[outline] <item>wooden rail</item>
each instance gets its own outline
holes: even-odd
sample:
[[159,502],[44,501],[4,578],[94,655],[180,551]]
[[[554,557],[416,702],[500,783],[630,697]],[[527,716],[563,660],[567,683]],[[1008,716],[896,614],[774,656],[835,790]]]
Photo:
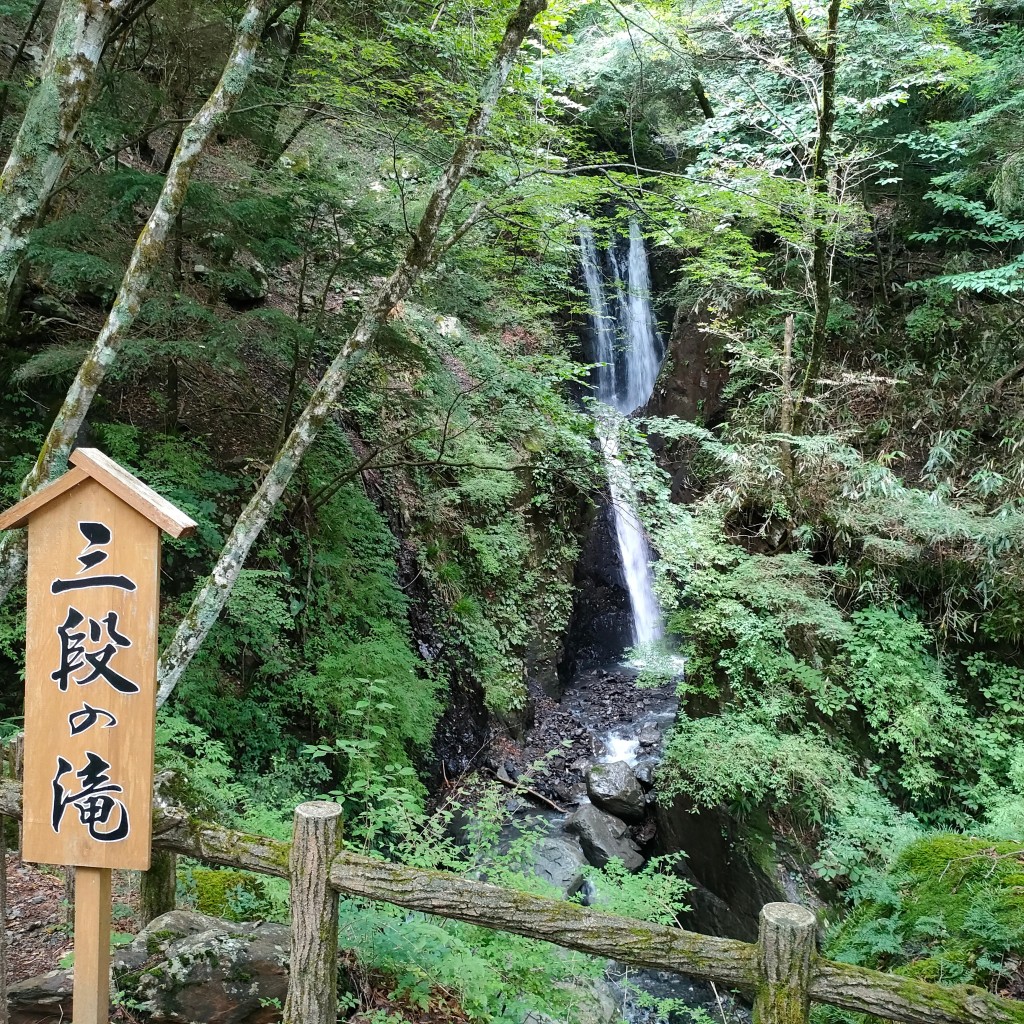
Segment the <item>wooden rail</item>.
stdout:
[[[154,824],[154,848],[212,863],[292,880],[292,953],[303,969],[291,971],[284,1024],[334,1024],[337,965],[337,894],[386,902],[412,910],[518,934],[628,964],[712,980],[754,995],[755,1024],[808,1024],[810,1003],[821,1003],[906,1024],[1024,1024],[1024,1003],[1000,998],[975,986],[944,986],[826,960],[816,954],[814,917],[805,908],[780,902],[764,906],[756,945],[604,914],[572,903],[518,892],[444,872],[391,864],[340,849],[341,808],[320,802],[302,805],[296,810],[294,842],[290,844],[196,820],[169,801],[157,799]],[[0,781],[0,815],[21,817],[21,790],[17,782]]]

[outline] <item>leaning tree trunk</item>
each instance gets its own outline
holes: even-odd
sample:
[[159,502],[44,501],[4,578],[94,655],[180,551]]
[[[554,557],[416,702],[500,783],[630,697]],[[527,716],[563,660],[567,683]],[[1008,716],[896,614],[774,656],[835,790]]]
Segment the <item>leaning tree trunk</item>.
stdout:
[[[154,271],[163,256],[170,231],[182,209],[190,180],[215,129],[225,120],[246,85],[271,0],[250,0],[221,78],[206,102],[182,133],[157,204],[138,239],[116,299],[103,328],[81,366],[50,429],[34,467],[22,482],[21,495],[27,496],[49,481],[64,464],[95,396],[137,316]],[[0,543],[0,604],[24,572],[26,539],[24,530],[8,532]]]
[[378,330],[432,260],[438,234],[458,188],[476,160],[520,46],[535,18],[547,7],[547,0],[522,0],[508,24],[462,138],[434,188],[402,262],[368,303],[360,320],[325,373],[257,491],[238,519],[212,571],[159,661],[157,706],[162,706],[208,634],[227,601],[250,550],[331,411],[355,364],[367,353]]
[[13,286],[27,249],[29,236],[68,161],[72,143],[89,99],[100,58],[118,14],[128,0],[64,0],[60,8],[39,83],[31,94],[25,115],[0,179],[0,322],[6,321]]

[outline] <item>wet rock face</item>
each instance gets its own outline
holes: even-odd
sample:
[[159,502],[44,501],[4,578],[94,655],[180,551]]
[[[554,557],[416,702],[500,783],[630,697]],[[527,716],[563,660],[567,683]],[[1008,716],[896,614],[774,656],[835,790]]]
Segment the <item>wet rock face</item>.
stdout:
[[677,307],[667,346],[668,361],[645,411],[652,416],[677,416],[683,419],[711,425],[720,422],[725,412],[722,390],[728,381],[728,369],[723,360],[722,340],[713,333],[705,330],[708,320],[707,313],[693,312],[687,305]]
[[535,874],[559,890],[567,897],[574,895],[582,888],[584,879],[584,868],[588,863],[580,842],[572,838],[564,836],[549,836],[537,843],[533,850],[534,863],[533,868]]
[[629,871],[637,871],[644,865],[644,858],[624,822],[591,804],[586,804],[570,816],[565,826],[567,832],[578,837],[588,860],[597,867],[604,867],[613,858],[619,858]]
[[[722,339],[705,329],[709,319],[707,312],[691,310],[687,304],[677,308],[667,346],[667,358],[651,399],[644,411],[646,415],[658,417],[676,416],[686,421],[713,427],[722,422],[728,411],[722,394],[729,379],[729,372],[723,357]],[[687,459],[671,473],[671,492],[674,501],[688,502],[695,496],[694,483]],[[672,445],[656,435],[651,435],[649,441],[664,466]]]
[[564,686],[578,673],[620,659],[623,651],[633,644],[632,615],[628,591],[624,581],[618,546],[609,510],[610,496],[605,494],[602,506],[595,516],[587,535],[575,573],[575,600],[565,645],[565,656],[558,668],[559,678]]
[[643,819],[645,812],[645,799],[643,791],[633,770],[627,763],[619,761],[608,764],[597,764],[591,767],[587,775],[587,790],[592,802],[609,813],[628,822],[638,822]]
[[695,809],[691,801],[682,796],[669,800],[659,800],[654,808],[657,826],[655,852],[663,855],[683,851],[686,856],[679,869],[696,887],[686,898],[693,909],[683,922],[685,927],[702,932],[750,941],[757,940],[759,910],[766,903],[788,899],[777,879],[770,877],[744,850],[737,824],[724,809]]

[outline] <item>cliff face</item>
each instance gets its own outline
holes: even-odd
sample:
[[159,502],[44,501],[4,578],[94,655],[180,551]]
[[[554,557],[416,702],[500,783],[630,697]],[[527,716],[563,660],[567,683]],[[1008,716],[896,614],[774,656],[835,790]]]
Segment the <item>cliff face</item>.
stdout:
[[707,331],[708,317],[706,313],[689,309],[681,305],[676,308],[671,331],[667,344],[667,357],[652,398],[646,410],[650,415],[672,416],[713,426],[724,418],[725,408],[722,392],[728,380],[728,369],[724,362],[720,339]]

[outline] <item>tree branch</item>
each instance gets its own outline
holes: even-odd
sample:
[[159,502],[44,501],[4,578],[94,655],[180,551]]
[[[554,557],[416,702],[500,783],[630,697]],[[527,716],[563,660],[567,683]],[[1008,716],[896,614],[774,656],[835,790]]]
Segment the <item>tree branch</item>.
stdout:
[[794,37],[813,58],[820,63],[824,62],[827,58],[826,51],[816,42],[812,39],[800,23],[792,2],[787,2],[784,8],[785,14],[791,31]]
[[476,161],[523,40],[536,17],[547,7],[547,0],[522,0],[508,22],[464,133],[433,190],[403,260],[370,299],[358,323],[326,371],[252,499],[240,515],[212,571],[161,658],[158,669],[158,707],[166,701],[223,609],[252,547],[331,413],[354,367],[371,348],[379,330],[433,260],[438,235],[456,193]]

